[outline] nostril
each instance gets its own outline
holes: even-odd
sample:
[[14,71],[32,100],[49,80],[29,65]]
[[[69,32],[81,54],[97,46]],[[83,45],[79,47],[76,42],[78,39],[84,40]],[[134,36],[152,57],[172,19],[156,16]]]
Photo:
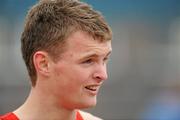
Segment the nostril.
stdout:
[[107,73],[94,73],[93,77],[97,80],[101,80],[99,81],[106,80],[108,78]]
[[106,65],[98,65],[96,69],[93,74],[94,79],[101,80],[99,81],[106,80],[108,77],[107,72]]
[[101,77],[97,76],[96,75],[96,79],[101,79]]

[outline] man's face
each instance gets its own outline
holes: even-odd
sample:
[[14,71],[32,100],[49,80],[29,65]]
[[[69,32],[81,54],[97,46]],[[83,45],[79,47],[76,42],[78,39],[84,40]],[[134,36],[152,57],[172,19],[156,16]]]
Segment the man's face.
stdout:
[[65,107],[69,109],[80,108],[84,108],[91,107],[96,105],[96,97],[100,87],[104,81],[105,80],[106,80],[108,76],[107,75],[106,66],[107,60],[111,51],[111,43],[110,41],[104,42],[100,42],[97,40],[95,40],[87,34],[79,31],[72,34],[67,40],[67,49],[61,56],[60,60],[52,65],[52,76],[53,90],[53,94],[57,97],[59,105]]

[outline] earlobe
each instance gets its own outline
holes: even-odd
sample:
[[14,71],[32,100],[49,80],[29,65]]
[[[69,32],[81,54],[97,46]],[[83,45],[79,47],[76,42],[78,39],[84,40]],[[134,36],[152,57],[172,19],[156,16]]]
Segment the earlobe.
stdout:
[[39,51],[35,53],[33,57],[34,67],[35,65],[36,72],[46,76],[49,74],[49,63],[48,54],[47,53],[42,51]]

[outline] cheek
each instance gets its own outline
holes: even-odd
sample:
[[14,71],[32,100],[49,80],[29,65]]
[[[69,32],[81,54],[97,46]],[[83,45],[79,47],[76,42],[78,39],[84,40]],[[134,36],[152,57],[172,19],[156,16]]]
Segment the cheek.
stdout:
[[75,64],[77,65],[71,64],[62,64],[64,65],[60,64],[62,65],[56,65],[54,71],[54,79],[56,79],[56,83],[55,83],[58,88],[59,89],[60,89],[64,92],[73,93],[79,91],[81,91],[85,85],[89,82],[90,79],[91,81],[91,70],[88,68],[84,68],[79,65]]
[[70,65],[72,66],[68,65],[64,65],[66,66],[56,67],[54,71],[55,75],[56,76],[54,76],[56,80],[61,87],[65,87],[63,88],[66,89],[64,88],[72,90],[77,86],[80,86],[84,84],[84,82],[88,79],[88,75],[89,76],[87,72],[84,72],[86,71],[76,66]]
[[80,69],[78,69],[70,68],[68,72],[64,74],[66,78],[66,80],[71,87],[73,88],[79,86],[83,86],[87,80],[88,79],[88,75],[85,73]]

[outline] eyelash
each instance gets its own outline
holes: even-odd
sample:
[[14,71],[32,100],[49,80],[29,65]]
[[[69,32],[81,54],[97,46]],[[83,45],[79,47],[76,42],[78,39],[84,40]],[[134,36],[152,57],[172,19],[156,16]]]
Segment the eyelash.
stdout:
[[104,57],[104,62],[107,62],[108,61],[108,57],[106,57],[105,59]]
[[93,62],[93,60],[92,59],[88,59],[82,62],[85,64],[89,64]]

